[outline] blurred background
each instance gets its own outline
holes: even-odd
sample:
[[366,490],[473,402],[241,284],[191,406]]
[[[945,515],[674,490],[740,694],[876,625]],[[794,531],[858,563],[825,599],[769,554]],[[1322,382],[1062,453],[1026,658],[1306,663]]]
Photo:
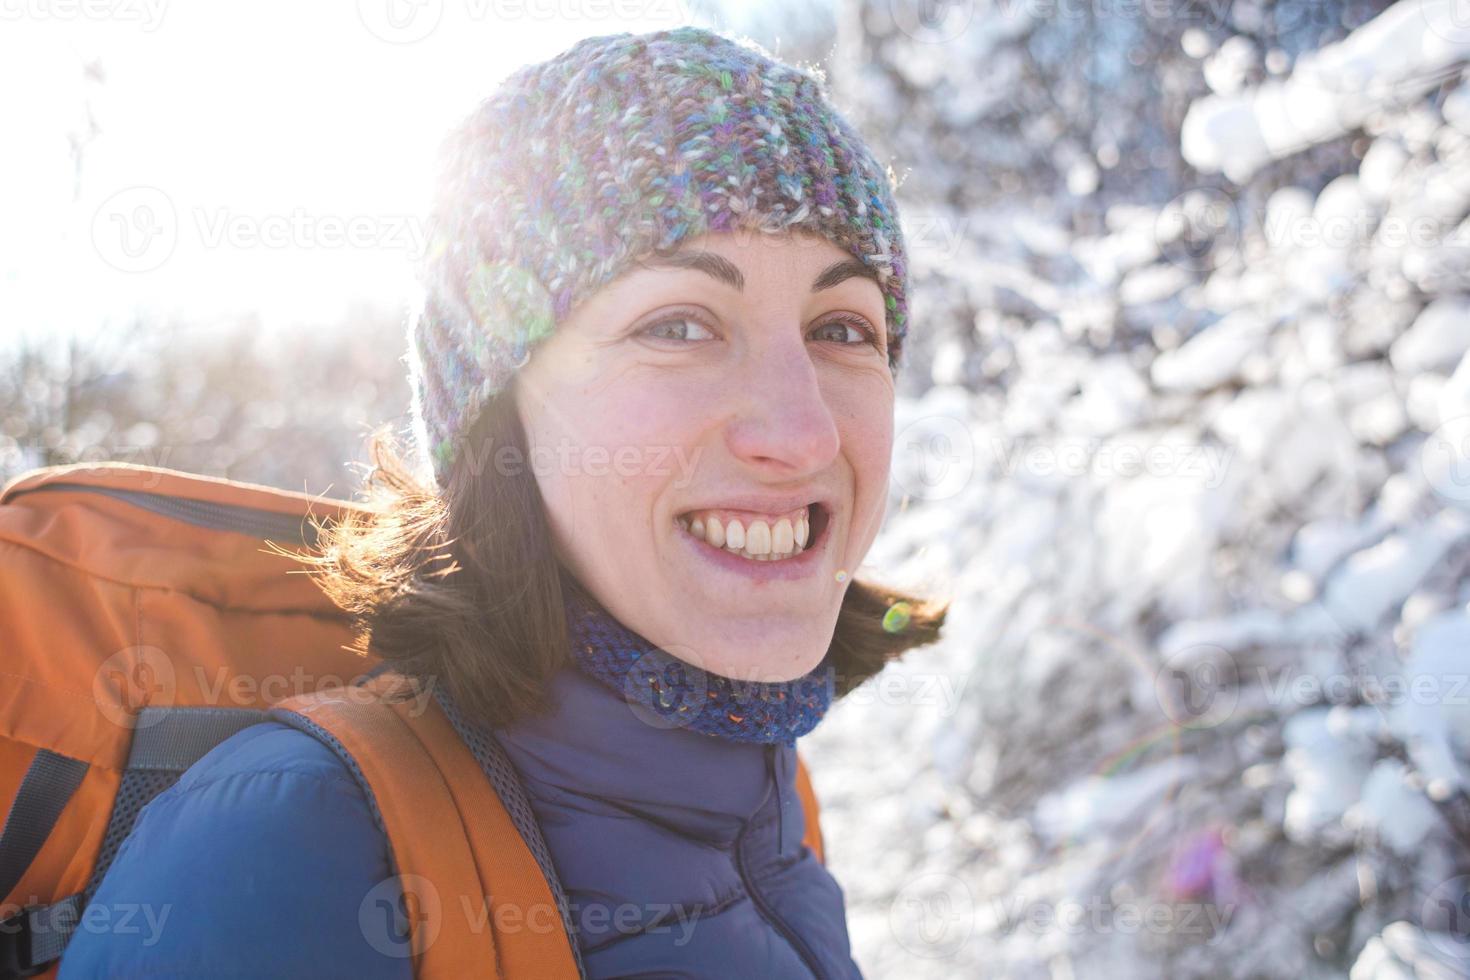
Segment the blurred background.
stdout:
[[900,397],[889,522],[860,574],[954,597],[948,635],[853,692],[803,744],[823,804],[830,863],[846,894],[855,957],[870,977],[1439,978],[1470,976],[1470,31],[1470,0],[835,0],[804,5],[631,0],[365,0],[352,4],[169,5],[168,0],[14,0],[0,17],[0,477],[47,465],[116,459],[350,498],[371,427],[406,427],[405,310],[439,136],[519,64],[549,58],[583,36],[702,23],[749,37],[784,59],[822,69],[835,102],[892,165],[916,280],[913,334]]

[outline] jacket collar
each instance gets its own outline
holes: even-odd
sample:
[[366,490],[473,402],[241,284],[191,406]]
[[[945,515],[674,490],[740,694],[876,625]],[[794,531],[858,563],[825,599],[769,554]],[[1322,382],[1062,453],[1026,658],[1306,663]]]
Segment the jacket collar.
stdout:
[[[566,801],[589,796],[715,844],[730,844],[774,792],[783,800],[795,800],[795,736],[814,726],[830,703],[834,674],[827,660],[806,677],[784,684],[738,684],[683,663],[628,629],[583,593],[569,592],[568,621],[574,660],[555,675],[550,686],[552,710],[494,731],[534,795]],[[729,721],[730,714],[764,723],[744,726]],[[701,724],[701,719],[715,720],[717,713],[724,723]]]
[[727,678],[678,659],[625,626],[574,582],[565,592],[571,659],[583,672],[599,680],[656,729],[686,729],[734,741],[794,745],[797,738],[808,733],[821,721],[831,704],[835,689],[835,670],[830,653],[805,676],[782,682],[757,682]]
[[773,768],[768,758],[779,746],[727,740],[685,728],[657,727],[634,705],[591,676],[571,665],[557,673],[551,684],[552,711],[495,730],[496,737],[512,759],[533,796],[562,802],[591,797],[648,820],[668,824],[686,835],[721,844],[731,844],[773,791]]

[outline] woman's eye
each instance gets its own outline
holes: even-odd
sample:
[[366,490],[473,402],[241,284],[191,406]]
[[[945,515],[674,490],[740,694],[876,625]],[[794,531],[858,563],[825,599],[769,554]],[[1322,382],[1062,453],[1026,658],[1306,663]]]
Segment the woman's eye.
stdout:
[[714,336],[709,329],[698,321],[688,316],[675,316],[657,322],[642,330],[643,334],[661,339],[688,341],[710,339]]
[[836,319],[828,322],[817,328],[813,335],[819,339],[832,340],[845,344],[870,343],[877,344],[873,334],[864,326],[845,319]]

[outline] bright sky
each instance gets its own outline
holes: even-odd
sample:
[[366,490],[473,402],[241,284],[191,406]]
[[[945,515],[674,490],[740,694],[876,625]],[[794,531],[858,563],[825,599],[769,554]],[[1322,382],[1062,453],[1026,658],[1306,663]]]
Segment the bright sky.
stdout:
[[[241,311],[257,310],[271,326],[335,316],[356,299],[402,303],[437,145],[442,134],[518,65],[551,57],[583,36],[658,29],[702,21],[684,0],[351,0],[336,2],[171,3],[166,0],[0,0],[0,300],[0,345],[31,333],[91,332],[142,313],[175,313],[200,324]],[[88,104],[102,132],[85,147],[79,197],[73,199],[75,171],[67,134],[85,134]],[[87,81],[84,66],[99,61],[105,81]]]

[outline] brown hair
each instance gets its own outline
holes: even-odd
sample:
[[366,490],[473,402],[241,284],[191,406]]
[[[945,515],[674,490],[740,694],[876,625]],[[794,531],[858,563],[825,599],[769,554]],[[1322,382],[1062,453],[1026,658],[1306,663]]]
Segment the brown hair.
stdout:
[[[462,711],[494,727],[549,709],[548,682],[570,659],[565,604],[567,592],[587,593],[556,557],[539,487],[528,467],[499,468],[484,465],[491,448],[527,459],[527,441],[509,388],[488,401],[463,445],[485,447],[482,457],[461,451],[442,492],[416,476],[387,427],[374,432],[368,444],[372,463],[359,496],[367,507],[330,523],[314,520],[315,552],[298,555],[334,602],[354,617],[357,651],[375,654],[409,677],[443,683]],[[845,595],[830,647],[836,671],[835,695],[840,698],[908,649],[936,641],[949,605],[853,579]],[[907,603],[907,618],[888,613],[898,603]]]

